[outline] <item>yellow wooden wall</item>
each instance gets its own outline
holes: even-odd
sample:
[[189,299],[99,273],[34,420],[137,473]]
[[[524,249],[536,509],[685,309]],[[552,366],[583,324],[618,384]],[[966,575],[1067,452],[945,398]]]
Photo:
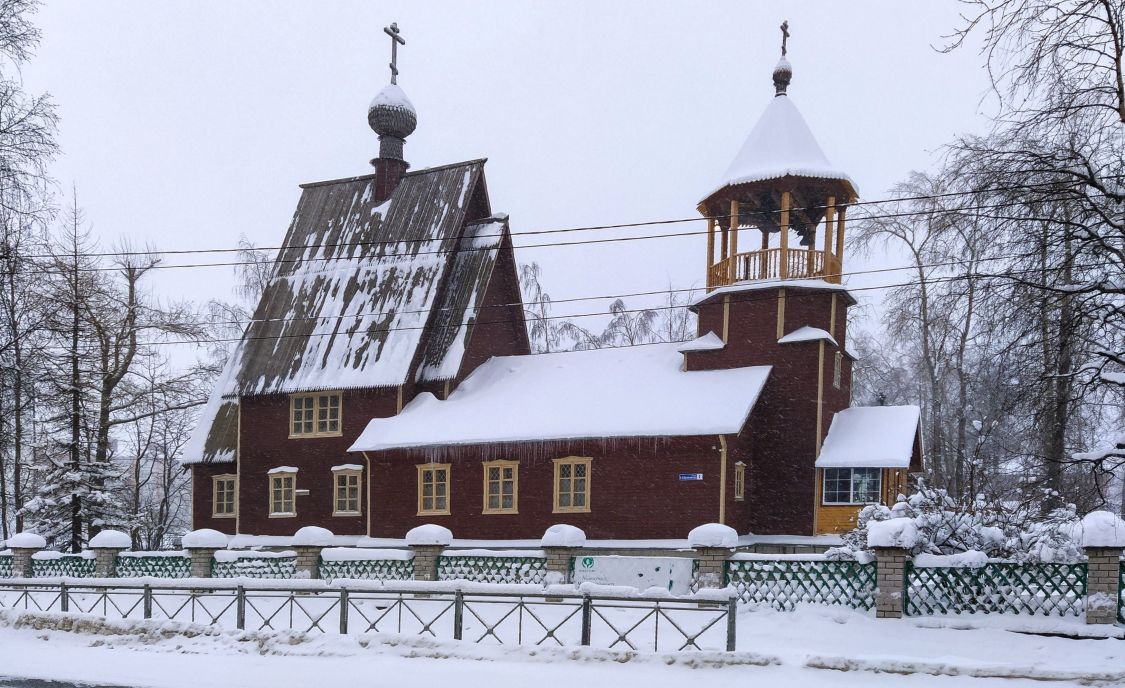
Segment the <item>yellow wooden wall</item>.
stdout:
[[[815,505],[815,523],[814,528],[816,534],[837,534],[849,531],[855,527],[858,514],[863,506],[859,505],[828,506],[822,504],[823,476],[823,469],[817,469],[816,474]],[[908,469],[882,469],[882,504],[893,505],[898,494],[906,492]]]

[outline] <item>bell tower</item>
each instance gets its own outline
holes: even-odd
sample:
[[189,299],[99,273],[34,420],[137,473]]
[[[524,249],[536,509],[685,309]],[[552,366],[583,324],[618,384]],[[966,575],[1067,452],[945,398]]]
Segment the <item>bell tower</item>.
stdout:
[[709,370],[761,365],[772,368],[751,422],[753,460],[747,480],[747,499],[780,505],[777,509],[756,509],[747,513],[749,530],[756,533],[809,533],[813,532],[815,461],[833,415],[850,405],[851,359],[845,348],[847,308],[856,303],[842,284],[845,220],[848,205],[858,198],[852,179],[830,163],[789,94],[794,71],[787,57],[788,22],[782,24],[782,53],[772,73],[774,95],[724,174],[697,206],[707,220],[706,291],[692,306],[698,315],[698,335],[706,338],[684,348],[686,370]]

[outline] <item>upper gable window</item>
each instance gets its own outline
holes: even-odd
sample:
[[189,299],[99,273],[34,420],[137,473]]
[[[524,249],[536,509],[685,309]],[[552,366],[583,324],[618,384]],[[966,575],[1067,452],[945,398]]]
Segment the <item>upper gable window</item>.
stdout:
[[341,395],[337,393],[326,393],[322,394],[311,394],[291,395],[290,437],[324,437],[341,435]]

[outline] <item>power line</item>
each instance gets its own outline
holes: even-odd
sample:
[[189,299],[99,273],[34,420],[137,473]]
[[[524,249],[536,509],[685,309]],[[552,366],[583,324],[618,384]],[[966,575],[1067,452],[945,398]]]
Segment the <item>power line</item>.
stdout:
[[[705,235],[709,230],[692,231],[625,237],[616,237],[522,245],[519,249],[553,248],[634,241],[677,238]],[[152,265],[145,269],[194,269],[198,268],[297,263],[340,260],[339,256],[328,256],[293,258],[278,257],[260,261],[238,261],[159,265]],[[931,214],[948,214],[1025,205],[1022,201],[964,206],[957,208],[929,209],[863,216],[864,221]],[[367,257],[373,259],[449,254],[464,252],[495,250],[495,247],[456,247],[449,249],[440,249],[406,252],[393,252]],[[558,230],[544,230],[540,233],[565,232],[701,221],[709,219],[722,219],[730,216],[721,216],[645,222],[619,225],[606,225]],[[203,249],[195,251],[165,251],[79,254],[82,257],[121,257],[183,253],[240,251],[244,249]],[[417,242],[440,243],[441,239],[415,239],[398,241],[380,241],[293,246],[287,248],[304,250],[321,247],[337,247]],[[71,274],[74,270],[63,268],[58,269],[34,268],[17,274]],[[76,268],[79,273],[100,272],[119,272],[121,267],[83,266]],[[1028,216],[989,216],[992,220],[1030,220],[1053,219]],[[67,254],[58,255],[41,254],[20,256],[27,259],[42,258],[68,258]],[[474,238],[502,237],[502,233],[491,235],[479,235]],[[915,198],[937,198],[939,195]],[[0,271],[0,276],[12,273]],[[511,235],[532,234],[536,231]]]

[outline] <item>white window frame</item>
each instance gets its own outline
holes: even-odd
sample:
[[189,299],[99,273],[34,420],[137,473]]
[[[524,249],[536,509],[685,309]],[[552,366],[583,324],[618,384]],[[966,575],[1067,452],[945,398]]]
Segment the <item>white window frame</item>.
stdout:
[[832,384],[835,389],[841,389],[842,385],[843,352],[837,351],[834,356],[834,363]]
[[[344,516],[349,517],[362,516],[363,504],[363,483],[361,470],[335,470],[333,474],[333,516]],[[353,478],[355,482],[355,510],[346,509],[340,510],[341,503],[351,501],[346,492],[353,487],[347,483]],[[344,488],[344,496],[341,500],[341,488]]]
[[736,462],[734,469],[734,501],[745,501],[746,472],[746,464],[742,462]]
[[[823,468],[821,502],[823,506],[853,506],[880,503],[883,486],[883,468],[857,468],[841,467],[839,468]],[[833,471],[848,471],[848,487],[849,501],[828,501],[829,489],[828,490],[829,476]],[[874,471],[877,477],[875,490],[876,496],[874,500],[856,500],[856,484],[855,475],[856,471]]]
[[[281,472],[279,473],[269,473],[268,478],[269,518],[289,518],[296,517],[296,498],[297,494],[296,481],[297,474],[293,472]],[[290,493],[288,500],[282,495],[279,499],[275,499],[278,491],[285,492],[284,482],[287,478],[291,481],[288,488]],[[293,506],[290,511],[278,510],[278,506],[283,506],[286,500]]]
[[[212,518],[236,518],[238,507],[238,496],[237,475],[233,474],[220,474],[212,477]],[[231,508],[229,512],[219,510],[220,502],[219,498],[220,492],[219,484],[230,482],[230,487],[229,491],[230,497],[229,503]]]

